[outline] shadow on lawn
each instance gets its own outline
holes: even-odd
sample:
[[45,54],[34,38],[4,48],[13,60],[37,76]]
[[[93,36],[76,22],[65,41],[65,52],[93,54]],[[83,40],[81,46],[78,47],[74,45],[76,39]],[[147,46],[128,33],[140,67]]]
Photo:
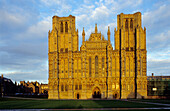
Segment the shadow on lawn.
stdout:
[[97,104],[99,104],[97,105],[103,108],[143,108],[158,107],[162,107],[162,106],[150,104],[140,103],[131,102],[119,100],[104,100],[106,101],[98,100],[92,100]]

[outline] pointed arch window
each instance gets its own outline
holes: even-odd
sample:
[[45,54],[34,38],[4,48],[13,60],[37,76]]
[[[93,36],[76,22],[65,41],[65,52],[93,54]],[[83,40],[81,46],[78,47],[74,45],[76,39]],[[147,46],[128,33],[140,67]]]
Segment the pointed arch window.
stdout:
[[65,32],[68,32],[68,24],[69,23],[65,22]]
[[62,83],[61,87],[61,91],[64,91],[64,85]]
[[68,85],[65,85],[65,91],[68,91]]
[[89,59],[89,77],[91,77],[91,56]]
[[133,20],[131,19],[130,23],[130,27],[133,31]]
[[76,83],[75,88],[75,90],[78,90],[78,85]]
[[95,60],[95,76],[98,77],[98,57],[96,55]]
[[82,90],[82,86],[83,85],[79,84],[79,90]]
[[60,27],[60,31],[63,32],[63,22],[61,22]]
[[128,19],[126,19],[125,24],[125,28],[127,31],[128,27]]
[[102,59],[102,72],[104,75],[104,56]]
[[52,62],[53,60],[52,65],[53,69],[52,67],[53,78],[55,75],[55,60],[53,58]]

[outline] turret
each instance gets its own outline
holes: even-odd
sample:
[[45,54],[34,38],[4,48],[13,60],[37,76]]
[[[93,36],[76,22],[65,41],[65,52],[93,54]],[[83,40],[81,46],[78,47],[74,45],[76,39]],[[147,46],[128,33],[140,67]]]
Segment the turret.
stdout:
[[97,33],[98,32],[97,25],[96,23],[95,25],[95,33]]
[[85,40],[85,35],[84,26],[83,29],[82,35],[83,39],[83,43]]
[[107,33],[109,43],[110,41],[110,27],[108,25],[108,32]]

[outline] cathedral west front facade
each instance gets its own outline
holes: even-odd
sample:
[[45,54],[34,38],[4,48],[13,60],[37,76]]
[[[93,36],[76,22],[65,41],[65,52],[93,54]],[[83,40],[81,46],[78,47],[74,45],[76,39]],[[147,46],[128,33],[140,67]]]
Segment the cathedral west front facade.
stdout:
[[[63,17],[53,16],[52,29],[48,34],[48,50],[49,70],[49,74],[48,83],[49,87],[48,98],[51,99],[92,99],[90,98],[115,99],[138,98],[147,97],[147,84],[146,67],[147,63],[146,36],[146,27],[142,28],[141,14],[142,13],[138,12],[133,14],[122,14],[117,15],[117,27],[114,31],[114,37],[110,32],[110,28],[108,27],[107,35],[107,39],[98,31],[97,24],[95,26],[94,32],[90,34],[89,40],[85,40],[85,31],[83,27],[82,36],[82,44],[79,51],[79,40],[78,29],[76,29],[75,21],[75,17],[71,15],[67,17]],[[114,49],[111,43],[114,38]]]

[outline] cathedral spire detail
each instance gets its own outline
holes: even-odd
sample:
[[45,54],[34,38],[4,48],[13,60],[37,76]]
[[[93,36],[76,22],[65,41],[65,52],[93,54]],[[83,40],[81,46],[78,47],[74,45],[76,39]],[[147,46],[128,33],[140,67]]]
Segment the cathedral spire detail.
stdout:
[[96,23],[95,25],[95,33],[97,33],[98,32],[97,25]]
[[108,30],[107,34],[108,38],[108,41],[110,41],[110,27],[108,25]]
[[83,29],[82,35],[83,39],[83,43],[85,40],[85,35],[84,26]]

